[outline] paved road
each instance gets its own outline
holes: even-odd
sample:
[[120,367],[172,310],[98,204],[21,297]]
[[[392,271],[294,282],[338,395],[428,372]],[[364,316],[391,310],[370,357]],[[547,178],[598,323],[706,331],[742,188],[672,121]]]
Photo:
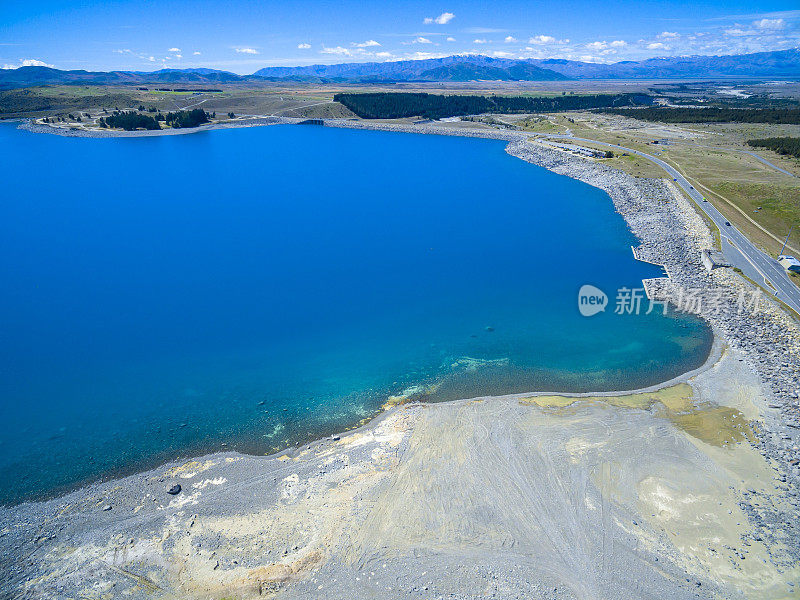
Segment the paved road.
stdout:
[[767,289],[774,288],[776,296],[800,315],[800,289],[790,279],[784,268],[775,259],[759,250],[748,238],[732,225],[726,225],[727,219],[709,202],[704,202],[703,197],[676,169],[664,161],[649,154],[614,144],[599,142],[594,140],[558,134],[548,134],[543,137],[555,139],[563,139],[586,142],[616,149],[641,156],[656,164],[666,171],[682,189],[690,195],[701,209],[718,227],[722,237],[735,247],[754,269],[759,272],[767,284]]
[[282,109],[269,116],[280,116],[280,113],[284,113],[293,111],[312,107],[322,105],[330,105],[335,104],[331,101],[327,101],[323,102],[320,102],[312,104],[298,106],[286,109]]
[[764,164],[780,172],[793,177],[798,177],[790,172],[783,169],[772,163],[766,159],[755,153],[750,151],[744,150],[735,150],[737,151],[751,156],[755,158]]
[[209,99],[204,99],[200,101],[193,104],[188,105],[182,108],[181,110],[187,110],[195,107],[207,101]]

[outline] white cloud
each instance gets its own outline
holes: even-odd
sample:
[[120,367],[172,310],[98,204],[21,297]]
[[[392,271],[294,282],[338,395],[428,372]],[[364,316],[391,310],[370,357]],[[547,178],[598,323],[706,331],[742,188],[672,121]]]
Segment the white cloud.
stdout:
[[339,46],[334,47],[325,47],[319,52],[322,54],[329,54],[336,55],[351,56],[352,54],[350,50],[346,48]]
[[764,30],[779,30],[785,27],[785,20],[780,18],[776,19],[772,19],[764,18],[753,22],[753,25],[758,28]]
[[473,43],[476,44],[486,44],[488,40],[480,38],[482,39],[477,39],[473,40]]
[[438,24],[443,25],[448,23],[456,16],[452,13],[448,12],[444,12],[438,16],[434,18],[428,17],[424,18],[423,23],[426,24]]
[[38,66],[45,67],[54,68],[54,65],[45,62],[37,59],[20,59],[20,63],[15,65],[9,64],[3,65],[2,69],[16,69],[22,67]]
[[375,57],[378,58],[391,58],[393,57],[392,53],[384,51],[380,52],[375,53]]
[[193,54],[194,56],[198,56],[202,54],[201,53],[200,51],[194,51]]
[[432,44],[431,40],[427,38],[421,36],[416,38],[410,43],[427,44]]
[[175,57],[177,59],[182,59],[182,54],[176,54]]
[[181,53],[181,49],[177,48],[178,47],[173,47],[168,50],[168,52],[175,53]]
[[[724,32],[727,36],[736,37],[759,36],[768,36],[783,35],[780,33],[786,26],[786,21],[781,18],[763,18],[752,22],[752,27],[746,28],[739,23],[735,23],[733,27],[725,30]],[[774,49],[774,45],[771,43],[769,47],[760,48],[761,50]],[[757,50],[750,48],[743,48],[739,50],[752,52]],[[796,41],[793,45],[797,46]],[[753,39],[752,43],[756,43]]]
[[647,49],[652,50],[668,50],[671,48],[670,47],[660,42],[654,42],[647,45]]
[[370,47],[381,46],[381,44],[374,40],[367,40],[367,41],[360,43],[352,43],[351,45],[355,47],[363,48]]
[[604,63],[603,59],[592,55],[582,55],[578,56],[578,58],[581,62],[598,63]]
[[551,44],[556,42],[556,39],[554,37],[546,35],[538,35],[529,39],[529,43],[532,44],[542,45],[547,44]]
[[509,35],[503,40],[507,43],[512,43],[517,42],[517,39],[512,36]]
[[249,47],[237,47],[233,49],[235,49],[236,53],[247,54],[255,55],[260,53],[256,49]]
[[491,55],[494,57],[499,58],[509,58],[514,57],[514,54],[510,52],[502,51],[493,51]]
[[446,38],[447,43],[448,42],[455,42],[456,40],[457,39],[451,36],[450,36]]
[[616,49],[627,47],[627,42],[620,40],[616,40],[609,42],[604,40],[602,41],[597,41],[586,44],[585,47],[590,50],[595,52],[599,52],[604,55],[612,54],[616,54]]
[[307,43],[301,43],[297,45],[298,50],[299,49],[309,49],[311,48],[311,44]]
[[407,55],[402,58],[412,60],[422,60],[434,58],[443,58],[449,55],[448,54],[442,53],[426,52],[418,51]]
[[679,33],[675,32],[664,31],[657,36],[657,37],[661,39],[673,39],[679,37]]
[[[134,56],[142,60],[152,62],[156,62],[155,56],[143,54],[126,48],[127,49],[117,49],[113,50],[114,53]],[[172,56],[167,56],[162,59],[162,63],[165,60],[169,60],[173,58]],[[181,55],[176,55],[175,58],[181,58]]]

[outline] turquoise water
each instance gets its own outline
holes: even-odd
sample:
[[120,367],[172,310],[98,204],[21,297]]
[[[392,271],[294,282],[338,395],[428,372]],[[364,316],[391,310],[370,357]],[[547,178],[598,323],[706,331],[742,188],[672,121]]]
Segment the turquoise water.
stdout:
[[261,454],[351,426],[375,413],[386,398],[416,385],[416,396],[434,400],[535,390],[589,391],[634,388],[662,381],[700,365],[709,353],[712,332],[695,317],[616,315],[610,310],[585,319],[577,311],[577,289],[588,282],[611,294],[621,286],[640,287],[642,278],[660,275],[660,269],[634,260],[629,245],[637,243],[603,191],[507,156],[501,141],[311,127],[277,126],[136,139],[80,139],[28,133],[5,123],[0,126],[0,281],[4,282],[0,303],[0,478],[0,503],[53,494],[85,482],[141,469],[166,460],[226,448]]

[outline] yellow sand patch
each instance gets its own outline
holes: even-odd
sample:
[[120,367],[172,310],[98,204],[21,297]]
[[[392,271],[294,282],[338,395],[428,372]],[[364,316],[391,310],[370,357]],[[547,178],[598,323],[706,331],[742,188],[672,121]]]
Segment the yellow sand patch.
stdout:
[[250,571],[245,579],[234,584],[234,588],[242,588],[255,587],[260,595],[278,591],[282,585],[300,576],[320,563],[323,557],[319,551],[314,551],[290,563],[280,563],[259,567]]
[[576,397],[552,395],[534,396],[520,399],[520,403],[544,408],[563,409],[579,403],[601,403],[616,407],[644,410],[656,409],[656,414],[668,419],[679,428],[694,437],[714,446],[740,442],[744,439],[753,440],[754,436],[750,425],[741,412],[735,408],[714,405],[696,400],[690,385],[683,383],[658,390],[659,391],[609,396],[592,396]]
[[754,436],[751,428],[740,411],[728,407],[704,406],[690,412],[680,413],[668,411],[667,416],[676,426],[690,435],[707,443],[716,446],[739,442],[746,438],[750,441],[754,442]]
[[520,399],[521,404],[531,404],[546,408],[562,408],[578,402],[600,402],[624,408],[649,409],[654,403],[660,403],[671,410],[686,410],[692,406],[692,397],[693,393],[691,387],[686,382],[653,392],[607,396],[588,396],[578,397],[554,395],[539,395]]
[[176,466],[169,469],[165,472],[165,476],[170,477],[174,477],[178,476],[184,478],[190,478],[199,473],[207,470],[216,465],[217,461],[210,460],[204,462],[194,461],[190,461],[182,465]]

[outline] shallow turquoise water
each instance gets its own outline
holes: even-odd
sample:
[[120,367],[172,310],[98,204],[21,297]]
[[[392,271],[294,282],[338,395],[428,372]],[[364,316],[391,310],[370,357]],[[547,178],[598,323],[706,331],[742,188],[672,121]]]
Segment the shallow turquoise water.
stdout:
[[702,364],[710,349],[711,331],[698,319],[681,316],[600,314],[585,319],[577,311],[577,289],[588,282],[611,294],[621,286],[640,287],[642,278],[659,275],[659,268],[633,260],[630,245],[636,243],[605,192],[507,156],[500,141],[310,127],[278,126],[137,139],[82,139],[27,133],[7,124],[0,125],[0,280],[4,285],[0,301],[0,478],[0,503],[55,493],[81,483],[150,466],[169,459],[223,448],[264,453],[350,426],[375,413],[387,396],[421,383],[431,400],[536,390],[586,391],[636,388],[670,378]]

